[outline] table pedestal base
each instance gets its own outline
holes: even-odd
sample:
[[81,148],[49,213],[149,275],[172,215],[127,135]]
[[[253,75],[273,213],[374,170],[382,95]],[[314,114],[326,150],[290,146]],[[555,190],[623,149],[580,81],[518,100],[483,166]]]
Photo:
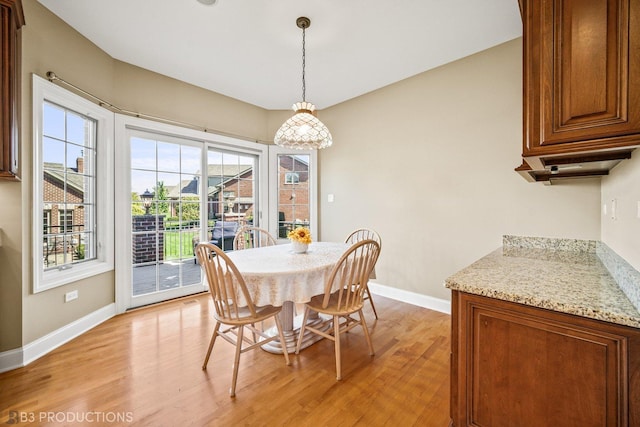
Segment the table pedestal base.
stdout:
[[[293,302],[284,302],[282,311],[279,315],[282,324],[286,347],[288,353],[295,353],[303,316],[294,316],[294,306]],[[307,325],[312,326],[325,332],[331,330],[332,326],[331,322],[326,321],[332,319],[326,316],[322,316],[314,311],[310,311],[307,321]],[[302,343],[300,348],[303,349],[324,338],[310,331],[305,331]],[[276,354],[282,354],[283,350],[279,340],[274,340],[262,346],[262,349],[268,352]],[[275,326],[266,330],[265,333],[270,336],[276,336],[278,333]],[[321,324],[327,322],[324,328],[320,328]]]

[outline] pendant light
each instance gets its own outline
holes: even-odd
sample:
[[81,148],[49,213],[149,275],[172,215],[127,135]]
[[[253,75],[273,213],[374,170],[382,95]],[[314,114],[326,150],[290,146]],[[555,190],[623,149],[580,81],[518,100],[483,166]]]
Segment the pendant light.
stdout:
[[276,133],[274,140],[275,144],[282,147],[298,149],[320,149],[328,147],[332,145],[332,138],[331,134],[325,125],[316,117],[315,106],[311,103],[306,101],[305,58],[305,31],[310,25],[310,19],[305,17],[299,17],[296,21],[296,25],[302,29],[302,101],[294,104],[292,108],[296,113],[284,123]]

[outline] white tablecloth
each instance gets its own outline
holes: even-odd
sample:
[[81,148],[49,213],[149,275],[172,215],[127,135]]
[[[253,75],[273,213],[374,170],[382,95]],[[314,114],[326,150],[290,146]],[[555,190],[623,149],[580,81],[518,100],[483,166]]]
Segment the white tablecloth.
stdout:
[[324,293],[324,285],[333,267],[350,245],[343,243],[315,242],[310,245],[307,253],[301,254],[293,253],[290,244],[272,246],[235,251],[226,253],[242,274],[255,304],[259,306],[269,304],[280,307],[286,301],[301,303],[307,302],[314,296]]

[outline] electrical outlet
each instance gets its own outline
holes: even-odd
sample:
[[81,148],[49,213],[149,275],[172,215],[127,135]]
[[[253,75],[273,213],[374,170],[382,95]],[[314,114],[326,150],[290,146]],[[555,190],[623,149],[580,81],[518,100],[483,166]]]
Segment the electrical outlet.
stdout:
[[78,291],[76,290],[72,290],[74,291],[67,292],[65,295],[65,302],[69,302],[74,300],[78,298]]

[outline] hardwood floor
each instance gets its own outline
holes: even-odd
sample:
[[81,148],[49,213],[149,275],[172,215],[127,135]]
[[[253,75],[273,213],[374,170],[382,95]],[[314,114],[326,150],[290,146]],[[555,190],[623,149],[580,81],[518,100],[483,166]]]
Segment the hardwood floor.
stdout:
[[[376,355],[370,358],[362,332],[358,327],[342,338],[342,381],[336,381],[333,343],[325,339],[292,356],[292,366],[286,366],[283,357],[258,350],[243,354],[240,364],[236,399],[228,396],[232,371],[233,346],[221,340],[216,342],[207,371],[200,370],[213,326],[209,294],[204,294],[134,311],[115,317],[23,368],[0,374],[0,424],[33,420],[35,425],[102,425],[197,426],[266,425],[271,426],[304,425],[325,426],[447,426],[449,421],[450,316],[425,309],[374,296],[380,320],[375,321],[369,304],[365,307]],[[83,423],[73,422],[83,418]]]

